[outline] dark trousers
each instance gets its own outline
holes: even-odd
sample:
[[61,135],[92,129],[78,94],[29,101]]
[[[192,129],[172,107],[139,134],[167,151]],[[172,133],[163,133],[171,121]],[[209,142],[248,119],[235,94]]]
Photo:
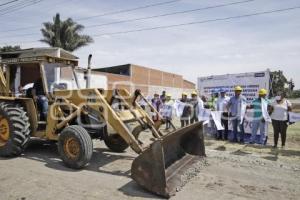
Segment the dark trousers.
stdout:
[[221,139],[224,138],[222,139],[227,140],[228,138],[228,112],[223,112],[222,115],[221,122],[224,128],[224,130],[218,130],[218,132],[217,139]]
[[199,121],[198,118],[199,117],[193,116],[190,120],[190,124],[192,124]]
[[288,126],[286,121],[274,120],[272,120],[272,124],[274,133],[274,146],[277,146],[279,137],[279,133],[281,136],[282,147],[283,146],[285,146],[286,139],[286,135],[287,129]]
[[48,109],[48,100],[46,96],[42,95],[38,95],[37,98],[37,103],[38,109],[40,112],[40,120],[42,121],[46,121],[47,117]]
[[181,128],[182,127],[189,125],[189,119],[185,118],[181,118],[180,120],[181,124]]
[[171,126],[171,119],[167,118],[164,120],[166,120],[165,124],[166,122],[166,129],[169,129]]

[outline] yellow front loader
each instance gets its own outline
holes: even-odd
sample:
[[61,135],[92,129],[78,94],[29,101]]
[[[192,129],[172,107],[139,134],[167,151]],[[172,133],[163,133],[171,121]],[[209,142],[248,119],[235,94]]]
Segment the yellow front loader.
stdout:
[[[157,112],[138,90],[132,95],[123,89],[107,90],[96,88],[80,89],[75,69],[77,65],[76,59],[43,55],[36,57],[22,57],[22,51],[1,54],[0,87],[0,156],[16,156],[22,153],[31,137],[35,137],[58,142],[58,151],[64,163],[69,167],[78,169],[87,165],[92,157],[93,147],[92,139],[98,139],[103,140],[108,148],[116,152],[121,152],[130,146],[139,156],[132,162],[131,176],[141,186],[152,192],[165,197],[169,197],[175,193],[177,188],[181,186],[188,169],[192,167],[205,156],[204,141],[201,122],[197,123],[181,129],[177,129],[170,133],[164,135],[159,128],[163,121],[154,122],[145,110],[139,106],[136,99],[143,98],[153,112]],[[68,84],[59,81],[52,77],[67,71],[70,76],[70,80],[75,82],[78,87],[69,89]],[[146,142],[141,135],[148,129]],[[46,116],[43,116],[45,108],[47,108]],[[27,88],[28,84],[32,84],[32,88]],[[108,127],[114,131],[108,132]],[[26,78],[28,74],[32,77]],[[27,91],[22,90],[23,86]]]

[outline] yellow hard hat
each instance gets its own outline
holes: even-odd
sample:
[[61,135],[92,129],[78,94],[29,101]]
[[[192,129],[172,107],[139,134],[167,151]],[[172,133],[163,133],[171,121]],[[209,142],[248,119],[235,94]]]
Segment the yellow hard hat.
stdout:
[[234,89],[234,91],[242,91],[242,90],[241,86],[236,86]]
[[171,94],[166,94],[166,97],[171,97]]
[[193,95],[197,95],[197,93],[198,92],[194,91],[190,94]]
[[184,93],[183,91],[182,96],[187,96],[188,95],[185,91]]
[[267,94],[267,90],[263,88],[259,90],[259,95],[266,95]]

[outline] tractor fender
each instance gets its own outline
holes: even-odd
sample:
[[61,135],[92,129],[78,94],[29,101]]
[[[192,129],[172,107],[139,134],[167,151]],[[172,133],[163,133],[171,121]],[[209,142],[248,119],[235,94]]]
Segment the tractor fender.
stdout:
[[34,102],[33,99],[29,98],[19,97],[14,97],[0,96],[0,102],[5,102],[18,104],[22,106],[27,113],[27,115],[28,115],[31,128],[32,134],[30,135],[34,135],[35,131],[36,132],[38,125],[37,110]]

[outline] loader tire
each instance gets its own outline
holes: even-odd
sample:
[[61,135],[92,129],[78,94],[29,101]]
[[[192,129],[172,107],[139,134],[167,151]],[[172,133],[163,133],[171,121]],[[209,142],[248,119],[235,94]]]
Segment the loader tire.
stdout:
[[107,131],[106,131],[103,138],[104,142],[106,145],[111,151],[120,153],[125,151],[129,146],[125,140],[118,134],[108,134]]
[[30,125],[28,116],[24,109],[17,104],[2,102],[0,104],[0,156],[5,157],[14,157],[20,155],[24,150],[27,144],[30,137]]
[[79,169],[85,167],[89,162],[92,156],[93,150],[93,145],[92,140],[90,136],[86,130],[82,127],[77,125],[74,125],[64,128],[59,137],[58,144],[58,151],[63,161],[66,166],[75,169]]

